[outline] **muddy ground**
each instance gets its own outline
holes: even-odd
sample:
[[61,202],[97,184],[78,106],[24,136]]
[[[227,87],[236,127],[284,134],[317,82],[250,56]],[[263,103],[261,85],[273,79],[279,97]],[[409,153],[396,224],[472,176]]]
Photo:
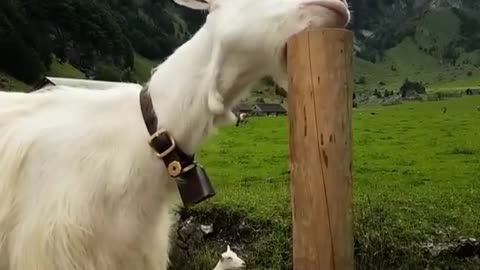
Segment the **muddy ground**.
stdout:
[[240,257],[248,263],[259,260],[250,257],[256,253],[255,247],[255,243],[261,235],[269,234],[272,229],[268,222],[258,222],[248,219],[245,214],[221,209],[210,209],[206,211],[184,210],[184,209],[177,214],[179,219],[173,234],[173,244],[171,254],[171,270],[197,270],[213,269],[221,255],[225,251],[228,245]]

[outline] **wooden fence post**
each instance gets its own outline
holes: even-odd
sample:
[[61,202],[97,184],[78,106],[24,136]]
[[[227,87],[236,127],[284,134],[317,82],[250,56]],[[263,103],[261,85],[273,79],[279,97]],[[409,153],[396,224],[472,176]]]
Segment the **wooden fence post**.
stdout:
[[353,96],[352,61],[353,32],[343,29],[309,29],[291,38],[288,44],[287,54],[289,81],[288,101],[290,153],[291,186],[293,221],[293,270],[354,270],[353,243],[352,182],[352,100]]

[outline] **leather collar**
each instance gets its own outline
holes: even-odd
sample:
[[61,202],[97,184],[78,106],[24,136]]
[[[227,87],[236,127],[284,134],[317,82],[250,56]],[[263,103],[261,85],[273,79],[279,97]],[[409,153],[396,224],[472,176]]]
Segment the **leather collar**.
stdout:
[[171,177],[183,180],[181,181],[176,181],[179,192],[183,202],[184,206],[188,207],[199,203],[215,195],[215,190],[211,184],[208,176],[202,166],[196,163],[194,155],[189,155],[182,151],[176,144],[175,140],[166,130],[162,129],[157,130],[158,121],[147,86],[140,91],[140,104],[142,115],[148,131],[151,136],[149,142],[151,147],[159,158],[163,160]]
[[175,177],[181,176],[196,166],[194,159],[194,155],[188,155],[177,146],[175,139],[164,129],[157,129],[158,121],[152,102],[150,94],[147,87],[144,87],[140,93],[140,105],[142,114],[148,131],[151,136],[149,142],[150,146],[155,150],[157,156],[164,161],[170,176]]

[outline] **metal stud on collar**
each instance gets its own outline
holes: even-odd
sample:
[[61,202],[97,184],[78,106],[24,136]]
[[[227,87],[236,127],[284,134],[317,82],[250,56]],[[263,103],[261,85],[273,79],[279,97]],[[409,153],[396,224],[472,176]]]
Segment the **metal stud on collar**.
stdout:
[[170,176],[174,177],[178,177],[181,173],[182,171],[182,167],[179,161],[173,161],[169,163],[167,168],[170,175]]

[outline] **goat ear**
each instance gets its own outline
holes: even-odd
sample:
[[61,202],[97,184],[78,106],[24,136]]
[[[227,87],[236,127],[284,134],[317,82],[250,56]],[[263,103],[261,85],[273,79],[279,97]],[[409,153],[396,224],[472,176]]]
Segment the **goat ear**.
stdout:
[[172,0],[176,3],[180,5],[188,7],[192,9],[201,10],[208,10],[210,6],[211,5],[207,2],[199,0]]

